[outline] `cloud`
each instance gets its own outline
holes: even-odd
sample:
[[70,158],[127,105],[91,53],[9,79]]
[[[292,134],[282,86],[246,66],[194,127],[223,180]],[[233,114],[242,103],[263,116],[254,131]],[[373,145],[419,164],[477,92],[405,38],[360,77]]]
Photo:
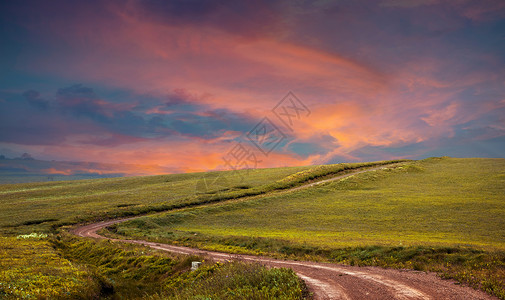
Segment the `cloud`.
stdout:
[[24,91],[23,95],[29,104],[41,110],[46,110],[49,106],[49,101],[40,98],[40,94],[36,91],[32,90],[29,90],[25,92]]
[[286,145],[286,149],[293,153],[299,155],[304,158],[313,157],[317,155],[324,155],[330,152],[339,147],[338,139],[329,134],[319,134],[311,136],[307,139],[295,139]]
[[[58,144],[64,142],[65,138],[63,133],[69,130],[68,123],[63,122],[52,110],[39,105],[38,96],[37,92],[32,91],[28,93],[12,94],[4,93],[6,101],[0,103],[0,141],[4,143],[15,143],[27,145],[37,145]],[[37,106],[32,104],[37,102]]]
[[434,0],[383,0],[379,5],[386,7],[410,9],[415,9],[424,6],[430,6],[439,9],[441,8],[450,9],[455,12],[457,12],[459,16],[476,22],[483,22],[495,20],[505,17],[505,3],[500,0],[486,0],[482,1],[460,0],[450,0],[446,1]]
[[250,0],[237,2],[232,0],[216,1],[193,0],[159,1],[149,1],[131,1],[127,7],[126,12],[133,15],[140,20],[170,26],[184,26],[188,24],[193,24],[199,27],[208,27],[213,28],[241,36],[251,37],[260,36],[267,34],[275,34],[282,26],[282,20],[279,16],[284,8],[283,1],[274,2],[261,0],[251,1]]
[[[34,153],[88,160],[132,161],[163,165],[181,171],[222,168],[222,155],[265,116],[276,120],[271,110],[289,90],[293,91],[312,112],[309,117],[298,120],[286,143],[276,148],[263,166],[290,165],[399,157],[417,157],[436,152],[437,146],[452,151],[445,141],[466,137],[468,143],[500,139],[503,122],[496,114],[503,109],[504,89],[503,33],[499,31],[503,9],[499,1],[389,1],[360,3],[343,1],[309,3],[288,1],[172,1],[131,1],[119,2],[94,1],[69,4],[64,1],[49,7],[37,2],[22,7],[16,4],[5,5],[6,20],[20,27],[21,51],[16,51],[16,74],[21,73],[22,90],[0,95],[1,142],[27,146]],[[44,78],[50,83],[43,87],[29,78]],[[15,117],[21,115],[27,119],[23,124]],[[69,85],[68,81],[86,84]]]
[[385,0],[381,2],[381,5],[388,7],[397,7],[410,8],[427,5],[432,5],[440,3],[440,1],[438,0]]
[[502,19],[505,15],[505,2],[498,0],[486,0],[477,2],[471,1],[462,1],[457,8],[461,15],[473,21],[480,22],[484,22],[493,20]]
[[459,104],[454,102],[440,109],[432,110],[427,111],[425,117],[421,117],[421,119],[431,126],[434,127],[442,126],[457,115]]
[[[98,96],[92,88],[78,84],[58,89],[51,101],[51,105],[41,114],[38,107],[33,107],[28,100],[40,98],[40,93],[33,90],[23,93],[22,98],[17,94],[7,94],[8,101],[0,104],[1,127],[0,142],[42,146],[46,149],[58,147],[65,149],[69,147],[82,147],[81,153],[87,153],[90,148],[120,147],[124,146],[134,148],[163,140],[168,150],[173,147],[169,143],[205,143],[209,144],[230,142],[252,128],[257,120],[246,114],[237,114],[224,109],[213,110],[200,104],[193,105],[189,100],[196,96],[178,90],[173,94],[157,98],[148,98],[156,105],[171,107],[171,112],[158,113],[153,112],[149,105],[142,108],[135,104],[124,105]],[[17,115],[24,114],[24,121],[20,121]],[[27,101],[18,101],[20,98]]]
[[69,87],[57,89],[56,100],[59,106],[63,111],[68,112],[77,117],[84,116],[92,118],[98,121],[105,121],[108,117],[107,113],[105,109],[106,102],[102,101],[94,92],[92,88],[85,87],[80,84],[76,84]]

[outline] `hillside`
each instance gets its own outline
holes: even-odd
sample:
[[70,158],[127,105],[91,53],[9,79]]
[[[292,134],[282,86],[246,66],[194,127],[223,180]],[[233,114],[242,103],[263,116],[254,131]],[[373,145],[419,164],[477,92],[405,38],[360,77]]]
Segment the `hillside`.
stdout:
[[[9,234],[26,234],[35,230],[48,233],[62,225],[87,221],[107,219],[142,214],[192,206],[249,196],[265,194],[270,191],[286,189],[303,183],[315,177],[331,176],[336,173],[350,171],[364,167],[371,167],[391,163],[388,161],[377,162],[329,165],[314,168],[310,166],[199,173],[194,173],[102,179],[0,185],[0,233]],[[305,170],[304,176],[289,177]]]
[[[35,280],[37,272],[51,276],[69,276],[68,271],[89,281],[88,287],[68,282],[68,293],[77,293],[78,289],[94,295],[112,294],[124,298],[149,292],[162,298],[169,294],[188,295],[190,283],[197,280],[207,295],[220,292],[207,289],[209,281],[236,291],[245,287],[226,278],[244,278],[251,295],[273,277],[283,284],[269,286],[270,291],[288,299],[300,299],[308,296],[293,272],[270,273],[254,266],[237,265],[228,267],[209,261],[199,274],[188,272],[190,260],[137,246],[125,246],[70,236],[65,230],[66,226],[115,218],[137,216],[134,220],[122,222],[102,230],[99,234],[125,239],[138,239],[234,253],[259,254],[285,258],[333,262],[354,265],[365,265],[433,271],[446,278],[452,278],[505,300],[505,230],[505,159],[459,159],[443,157],[416,161],[394,161],[219,172],[0,185],[0,231],[3,236],[37,233],[26,237],[26,243],[15,243],[13,238],[2,238],[15,246],[0,248],[8,256],[20,254],[17,261],[6,261],[14,273],[0,280],[0,294],[15,295],[15,291],[2,289],[4,283],[15,284],[7,278],[21,277],[33,287],[43,283]],[[24,249],[41,246],[47,252],[51,244],[54,249],[47,257],[57,255],[66,264],[75,264],[76,268],[59,269],[56,265],[43,269],[26,269],[26,264],[34,253]],[[169,270],[161,271],[159,263],[167,259],[171,261]],[[164,281],[164,288],[152,283]],[[21,269],[29,270],[22,275]]]
[[276,193],[252,200],[220,204],[210,207],[195,208],[143,217],[111,226],[103,234],[181,245],[216,251],[269,255],[285,258],[335,262],[353,265],[367,265],[394,268],[402,268],[436,272],[444,278],[453,278],[505,300],[505,159],[457,159],[443,157],[405,163],[383,169],[356,174],[342,179],[292,191]]
[[475,159],[436,158],[404,164],[400,166],[358,174],[340,181],[330,182],[313,187],[288,193],[271,195],[250,201],[205,208],[194,208],[175,213],[168,213],[145,217],[119,225],[118,229],[128,235],[154,236],[183,240],[197,233],[200,240],[205,242],[205,247],[210,247],[209,241],[218,241],[227,237],[239,240],[246,237],[279,240],[307,246],[342,247],[364,245],[383,245],[398,246],[423,245],[468,246],[493,249],[505,249],[505,163],[505,159]]

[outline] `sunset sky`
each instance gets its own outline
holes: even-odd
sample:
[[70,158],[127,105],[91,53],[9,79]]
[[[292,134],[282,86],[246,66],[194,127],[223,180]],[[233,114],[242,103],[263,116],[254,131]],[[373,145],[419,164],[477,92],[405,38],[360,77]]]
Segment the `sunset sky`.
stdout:
[[26,152],[39,159],[161,166],[148,169],[147,173],[184,172],[245,167],[271,167],[406,158],[418,159],[434,156],[475,157],[505,157],[505,1],[430,0],[322,1],[28,1],[1,1],[0,9],[0,153],[12,158]]

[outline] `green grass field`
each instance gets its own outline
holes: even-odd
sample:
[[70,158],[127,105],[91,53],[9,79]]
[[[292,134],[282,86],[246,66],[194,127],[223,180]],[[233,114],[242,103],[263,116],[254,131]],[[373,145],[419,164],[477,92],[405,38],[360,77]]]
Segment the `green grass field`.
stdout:
[[[241,191],[241,187],[248,187],[261,186],[310,167],[296,167],[292,168],[269,169],[241,171],[234,175],[227,172],[199,173],[105,179],[0,185],[0,233],[9,235],[34,232],[50,232],[54,226],[96,219],[103,219],[144,213],[152,211],[168,209],[174,206],[183,206],[189,203],[202,201],[221,195],[217,192],[223,189],[229,189],[225,192]],[[226,181],[211,184],[219,174],[225,174]],[[202,186],[204,178],[208,183],[208,189]]]
[[[313,179],[364,167],[378,166],[389,162],[271,169],[245,170],[237,172],[220,172],[125,178],[0,185],[0,298],[15,299],[87,299],[91,298],[120,299],[147,299],[230,298],[239,294],[249,299],[264,299],[272,296],[278,299],[304,299],[308,296],[305,284],[289,269],[268,269],[260,265],[239,263],[219,264],[207,262],[198,271],[189,272],[190,260],[203,260],[195,257],[175,257],[143,247],[75,238],[60,230],[61,226],[78,223],[202,205],[237,199],[245,199],[303,184]],[[26,237],[14,236],[27,233]]]
[[[370,171],[292,192],[287,189],[318,180],[392,162],[363,163],[222,172],[39,183],[0,185],[0,240],[1,262],[15,273],[3,273],[0,282],[0,296],[15,298],[20,289],[11,290],[20,281],[24,292],[59,293],[55,297],[84,293],[112,298],[130,298],[148,295],[152,299],[167,297],[226,297],[208,286],[220,286],[232,291],[247,290],[253,298],[262,299],[256,286],[268,286],[268,282],[285,282],[281,289],[272,284],[270,292],[286,299],[299,299],[304,297],[303,285],[287,270],[276,273],[254,265],[221,266],[209,263],[198,274],[187,272],[187,261],[136,246],[77,239],[61,231],[61,226],[104,219],[144,214],[151,214],[107,228],[103,234],[179,244],[226,252],[260,254],[310,260],[323,260],[343,263],[434,271],[445,277],[453,278],[505,299],[505,159],[474,159],[432,158],[420,161],[399,161],[383,170]],[[73,278],[85,285],[62,281],[65,287],[48,285],[45,292],[39,286],[51,276]],[[50,234],[42,240],[19,240],[14,236],[33,232]],[[48,269],[31,269],[23,274],[14,270],[23,270],[34,261],[43,265],[46,259]],[[200,287],[195,294],[187,287],[197,281]],[[244,284],[239,286],[231,279],[236,277]],[[164,282],[162,290],[152,282]],[[34,258],[38,251],[48,254]],[[4,259],[15,255],[16,260]]]
[[505,249],[505,159],[451,159],[447,158],[411,162],[403,166],[358,174],[340,181],[327,183],[320,186],[263,197],[249,201],[203,208],[194,208],[175,213],[167,213],[149,216],[118,225],[118,229],[130,235],[136,234],[165,237],[202,235],[206,241],[225,236],[242,237],[259,237],[283,240],[298,244],[333,247],[373,245],[406,246],[415,245],[466,246],[488,249]]
[[[264,299],[269,295],[281,299],[303,299],[307,293],[305,285],[291,269],[270,269],[256,264],[232,263],[228,264],[205,262],[202,257],[173,255],[141,246],[77,238],[66,234],[53,238],[33,234],[24,238],[0,237],[0,299],[182,299],[199,299],[204,298],[227,299],[238,293],[248,299]],[[198,270],[190,272],[191,261],[204,261]]]
[[319,167],[312,166],[246,170],[203,173],[177,174],[170,175],[53,182],[0,185],[0,234],[7,235],[25,234],[32,232],[54,232],[54,229],[64,225],[150,213],[244,197],[264,194],[274,190],[281,190],[297,185],[317,177],[322,177],[350,169],[379,165],[389,162],[373,162],[375,163],[342,164]]
[[100,295],[100,284],[94,280],[92,272],[84,266],[75,266],[68,260],[60,256],[48,240],[36,236],[26,238],[0,237],[0,299],[50,299],[73,298],[77,299],[94,298]]
[[503,298],[505,294],[505,159],[473,159],[433,158],[421,161],[408,162],[396,167],[354,175],[342,180],[292,192],[282,192],[247,201],[236,202],[147,216],[111,227],[111,233],[120,235],[194,246],[211,250],[329,260],[345,263],[419,269],[439,272],[443,276],[455,278]]

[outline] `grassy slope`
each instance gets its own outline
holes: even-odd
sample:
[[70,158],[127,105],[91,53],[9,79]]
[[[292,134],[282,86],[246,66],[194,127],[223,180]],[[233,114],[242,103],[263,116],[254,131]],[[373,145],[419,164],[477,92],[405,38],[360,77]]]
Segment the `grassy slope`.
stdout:
[[0,237],[0,299],[39,299],[50,298],[55,299],[62,298],[87,299],[96,298],[100,293],[100,285],[88,268],[73,265],[70,261],[59,256],[49,241],[36,239],[18,239],[11,237]]
[[[132,234],[140,229],[143,235],[169,236],[199,233],[207,237],[230,236],[261,237],[288,240],[294,243],[333,247],[365,245],[469,245],[477,247],[505,249],[505,160],[501,159],[433,159],[410,163],[403,167],[362,173],[337,182],[332,182],[317,187],[265,197],[250,201],[204,208],[195,208],[182,212],[151,216],[119,225],[120,229]],[[136,225],[148,224],[148,229]]]
[[202,261],[202,257],[172,255],[142,246],[78,238],[64,234],[55,239],[39,238],[17,239],[13,237],[0,237],[0,299],[7,299],[186,299],[193,298],[197,299],[209,297],[223,300],[239,294],[248,299],[266,299],[265,295],[272,295],[279,299],[302,299],[307,294],[305,285],[291,269],[268,269],[259,265],[240,263],[223,264],[210,262],[205,262],[197,271],[189,272],[191,261]]
[[118,234],[178,243],[215,250],[292,256],[307,259],[322,259],[346,263],[435,271],[445,277],[457,279],[505,300],[505,159],[469,159],[435,158],[422,161],[408,163],[401,167],[364,173],[313,188],[264,197],[245,202],[229,203],[211,207],[187,209],[183,211],[149,216],[115,226],[111,229]]
[[220,196],[212,193],[220,189],[229,188],[229,193],[244,187],[260,186],[310,167],[294,167],[292,168],[266,169],[240,171],[243,177],[223,171],[227,180],[225,185],[210,185],[207,194],[200,194],[205,190],[196,188],[197,184],[202,182],[203,177],[208,178],[210,183],[219,173],[200,173],[106,179],[19,184],[0,185],[0,233],[7,234],[29,233],[33,231],[42,232],[50,232],[53,225],[103,218],[111,218],[124,215],[143,213],[155,210],[162,210],[175,205],[181,205],[214,197]]
[[[114,299],[142,298],[161,299],[169,298],[180,299],[209,297],[226,299],[238,294],[250,299],[264,299],[273,296],[279,299],[301,299],[307,296],[305,287],[291,269],[268,269],[262,266],[236,263],[222,265],[207,263],[198,272],[188,272],[189,260],[201,258],[175,258],[138,246],[78,239],[62,232],[51,238],[20,240],[13,237],[0,237],[0,296],[8,298],[94,298],[99,296]],[[258,195],[299,185],[312,179],[346,171],[350,169],[386,163],[376,163],[252,170],[244,170],[237,173],[223,172],[96,180],[5,185],[0,185],[0,233],[10,235],[33,232],[59,232],[54,230],[63,224],[151,212],[254,195]],[[202,186],[202,177],[209,183],[221,175],[225,177],[208,189]]]
[[[230,251],[290,255],[307,259],[326,259],[345,263],[431,270],[473,285],[505,299],[504,205],[505,159],[431,159],[419,162],[411,162],[398,169],[364,173],[347,179],[296,192],[283,192],[200,208],[188,208],[181,211],[142,218],[116,227],[118,233]],[[86,181],[11,185],[0,185],[0,232],[8,234],[51,231],[51,225],[140,213],[217,200],[238,198],[249,195],[258,195],[295,186],[314,178],[324,177],[360,165],[331,166],[254,170],[243,181],[227,174],[228,183],[203,193],[195,193],[195,186],[202,176],[212,177],[218,174],[188,174]],[[150,259],[143,249],[127,254],[117,246],[64,240],[62,244],[57,244],[65,259],[78,263],[77,269],[70,271],[92,277],[84,289],[91,294],[104,287],[104,280],[116,283],[119,295],[135,295],[154,289],[149,283],[157,276],[167,279],[167,273],[160,273],[157,268],[144,268],[144,262]],[[228,274],[242,282],[245,265],[214,272],[215,266],[209,264],[198,277],[201,282],[201,296],[214,293],[204,289],[215,282],[232,289],[249,289],[254,295],[257,284],[261,286],[271,279],[297,285],[289,273],[270,274],[255,267],[245,285],[238,286],[226,279]],[[175,293],[186,296],[185,284],[196,279],[192,273],[182,273],[167,281],[169,289],[158,291],[160,298]],[[22,269],[27,262],[34,261],[33,253],[8,246],[7,251],[20,251],[26,254],[24,258],[17,260],[11,269]],[[38,273],[31,272],[25,282],[37,287]],[[107,259],[93,261],[96,251],[111,254]],[[117,266],[124,266],[126,279],[114,271]],[[132,286],[133,281],[140,284],[132,291],[122,288]],[[70,277],[57,270],[49,272],[57,276]],[[9,283],[4,277],[0,283]],[[71,293],[82,288],[76,286]],[[140,277],[148,280],[138,282]],[[282,287],[279,292],[288,292]]]
[[274,190],[280,190],[301,184],[311,179],[366,166],[369,167],[384,164],[389,162],[374,162],[370,163],[342,164],[314,167],[299,167],[246,170],[222,172],[179,174],[159,176],[137,177],[91,180],[4,185],[0,185],[0,234],[12,235],[21,233],[40,232],[50,232],[62,225],[150,213],[244,197],[264,194]]

